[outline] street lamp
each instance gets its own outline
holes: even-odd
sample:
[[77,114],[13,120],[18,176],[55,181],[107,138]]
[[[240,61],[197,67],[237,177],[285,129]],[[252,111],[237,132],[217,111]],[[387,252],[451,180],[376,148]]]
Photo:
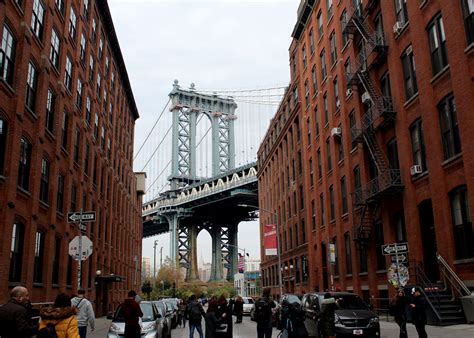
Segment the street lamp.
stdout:
[[245,275],[245,271],[246,265],[245,267],[246,257],[246,250],[244,247],[243,249],[235,245],[229,244],[228,245],[228,246],[236,248],[239,250],[242,250],[244,253],[244,261],[243,278],[243,282],[244,286],[243,291],[243,295],[241,295],[245,297],[247,296],[246,283]]
[[280,299],[284,291],[283,290],[282,274],[281,253],[280,232],[278,220],[278,213],[253,205],[242,204],[238,204],[238,206],[243,207],[255,208],[257,210],[266,212],[274,216],[275,220],[276,229],[277,235],[277,245],[278,267],[279,289],[280,295]]
[[158,244],[158,240],[155,240],[154,243],[154,262],[153,277],[155,280],[156,276],[156,248]]

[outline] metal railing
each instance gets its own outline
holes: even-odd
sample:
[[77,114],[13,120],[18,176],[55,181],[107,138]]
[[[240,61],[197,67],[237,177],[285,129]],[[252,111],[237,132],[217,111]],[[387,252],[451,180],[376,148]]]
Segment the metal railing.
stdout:
[[457,297],[453,292],[456,291],[459,297],[465,296],[474,295],[473,294],[460,278],[456,274],[449,265],[440,254],[437,253],[437,258],[440,269],[440,271],[443,276],[443,280],[445,285],[450,287],[450,288],[453,293],[453,297]]

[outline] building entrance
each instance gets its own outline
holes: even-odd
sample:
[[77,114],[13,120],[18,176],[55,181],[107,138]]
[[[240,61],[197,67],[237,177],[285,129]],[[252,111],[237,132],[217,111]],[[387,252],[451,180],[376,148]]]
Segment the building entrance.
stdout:
[[418,205],[419,217],[421,234],[423,251],[423,264],[425,272],[430,281],[437,281],[439,278],[439,269],[436,256],[437,250],[435,227],[431,199],[422,202]]

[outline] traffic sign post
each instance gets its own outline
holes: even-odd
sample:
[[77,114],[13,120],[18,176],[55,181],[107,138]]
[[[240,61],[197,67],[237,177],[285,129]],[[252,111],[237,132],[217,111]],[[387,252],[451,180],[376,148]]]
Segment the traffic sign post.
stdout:
[[[406,266],[402,264],[408,262],[408,243],[394,243],[392,244],[385,244],[381,246],[382,251],[383,255],[390,255],[392,264],[387,273],[390,283],[395,284],[394,278],[396,278],[397,287],[401,287],[402,281],[404,286],[408,280],[408,271]],[[396,270],[396,274],[391,270]]]

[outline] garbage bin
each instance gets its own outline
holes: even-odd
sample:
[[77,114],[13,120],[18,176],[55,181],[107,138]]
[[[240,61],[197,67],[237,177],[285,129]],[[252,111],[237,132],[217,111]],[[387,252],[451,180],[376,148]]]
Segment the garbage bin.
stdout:
[[471,296],[464,296],[460,298],[463,309],[467,322],[468,323],[474,323],[474,295],[469,295]]

